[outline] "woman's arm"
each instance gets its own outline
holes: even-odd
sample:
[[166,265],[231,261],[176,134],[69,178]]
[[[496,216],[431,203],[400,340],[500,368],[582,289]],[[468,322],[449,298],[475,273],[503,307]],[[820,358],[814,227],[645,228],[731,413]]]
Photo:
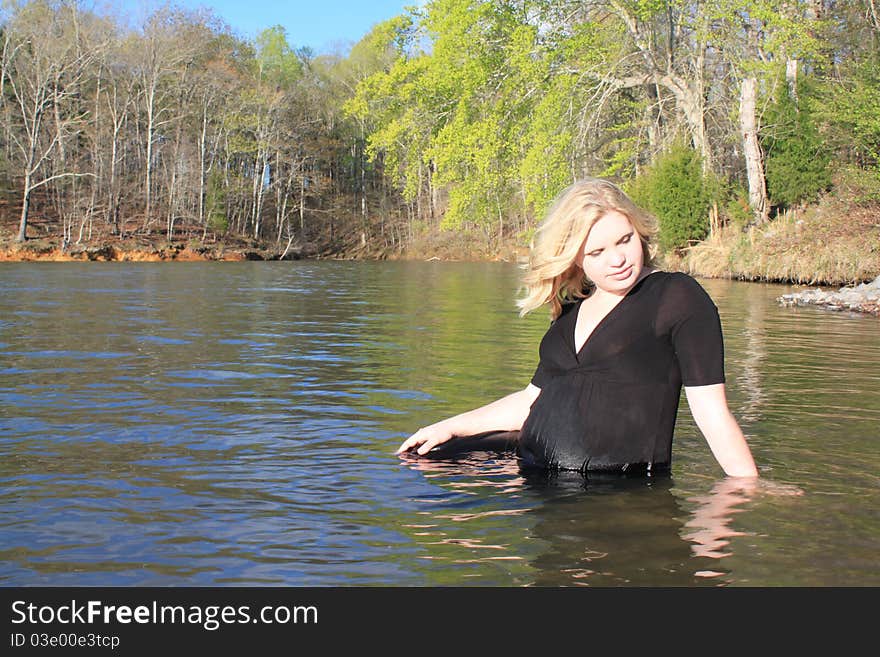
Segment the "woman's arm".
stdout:
[[479,408],[461,414],[420,429],[400,445],[396,453],[400,454],[418,446],[417,453],[423,455],[436,446],[458,436],[469,436],[491,431],[509,431],[521,429],[533,403],[540,393],[540,388],[530,384],[525,388]]
[[739,477],[757,477],[758,473],[750,449],[736,420],[728,408],[724,384],[684,387],[690,409],[697,424],[707,441],[715,457],[727,475]]
[[691,519],[685,523],[685,528],[691,531],[681,537],[692,542],[691,548],[695,555],[716,558],[728,557],[732,553],[724,550],[729,544],[729,538],[742,534],[730,527],[733,514],[737,511],[737,507],[744,503],[749,502],[758,489],[761,480],[755,478],[727,477],[716,483],[708,494],[687,499],[691,502],[698,502],[699,506],[693,510]]

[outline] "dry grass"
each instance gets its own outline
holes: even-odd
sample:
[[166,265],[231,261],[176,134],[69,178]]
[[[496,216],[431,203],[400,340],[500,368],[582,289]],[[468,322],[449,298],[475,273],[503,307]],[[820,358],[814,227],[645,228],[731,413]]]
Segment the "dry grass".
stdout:
[[676,267],[695,275],[707,277],[796,283],[814,285],[845,285],[873,280],[880,272],[880,205],[858,206],[830,199],[804,211],[785,213],[762,227],[753,226],[745,230],[730,225],[716,231],[706,240],[689,248],[682,258],[667,258],[667,266]]
[[495,237],[488,237],[485,233],[478,231],[465,231],[461,232],[434,230],[419,234],[406,246],[405,250],[390,256],[401,259],[420,260],[465,261],[494,261],[517,262],[527,257],[528,249],[517,243],[516,237],[506,237],[502,243]]

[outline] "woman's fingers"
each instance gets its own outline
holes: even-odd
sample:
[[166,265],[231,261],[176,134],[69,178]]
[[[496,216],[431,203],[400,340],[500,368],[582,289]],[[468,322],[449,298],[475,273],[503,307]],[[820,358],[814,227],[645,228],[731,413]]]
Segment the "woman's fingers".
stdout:
[[423,427],[417,431],[401,444],[396,453],[399,454],[410,450],[419,445],[423,444],[428,438],[428,434]]
[[419,438],[417,434],[414,434],[400,445],[396,452],[398,454],[405,452],[424,441],[424,438]]
[[430,436],[422,428],[401,444],[396,453],[399,454],[416,448],[416,452],[420,455],[424,455],[436,446],[450,439],[451,436],[436,435]]
[[423,441],[420,447],[418,447],[417,452],[420,456],[426,454],[434,448],[450,440],[454,437],[448,434],[442,434],[440,435],[435,435]]
[[419,448],[418,446],[417,452],[420,456],[426,454],[434,447],[438,444],[443,441],[435,438],[434,439],[430,439],[423,442]]

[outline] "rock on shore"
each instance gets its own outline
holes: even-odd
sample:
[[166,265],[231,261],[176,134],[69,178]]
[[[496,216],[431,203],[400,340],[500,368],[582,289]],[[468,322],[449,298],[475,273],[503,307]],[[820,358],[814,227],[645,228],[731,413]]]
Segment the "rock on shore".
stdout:
[[844,287],[837,291],[824,291],[820,288],[810,289],[795,293],[783,295],[776,300],[784,306],[803,306],[812,305],[835,311],[855,311],[880,316],[880,275],[871,282],[849,287]]

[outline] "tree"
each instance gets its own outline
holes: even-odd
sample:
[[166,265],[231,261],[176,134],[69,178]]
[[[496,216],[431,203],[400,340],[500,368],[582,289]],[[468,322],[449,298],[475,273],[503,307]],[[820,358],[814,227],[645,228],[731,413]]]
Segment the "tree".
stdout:
[[187,14],[165,7],[148,16],[143,27],[142,36],[136,38],[133,34],[129,41],[130,58],[139,82],[139,104],[142,109],[145,133],[143,138],[144,158],[144,213],[143,230],[148,230],[153,220],[154,186],[154,173],[157,161],[155,153],[157,144],[169,140],[163,132],[177,116],[173,106],[174,86],[171,82],[178,79],[194,57],[197,44],[191,40],[193,21]]
[[830,186],[831,182],[828,170],[829,156],[825,145],[816,128],[809,103],[813,98],[813,90],[802,80],[793,93],[787,85],[779,91],[779,96],[765,114],[765,129],[762,139],[762,147],[767,154],[765,167],[769,194],[775,204],[789,207],[801,202],[815,200],[816,196]]
[[46,1],[36,1],[20,7],[15,7],[3,33],[3,65],[4,83],[11,91],[12,100],[4,105],[8,118],[18,129],[7,132],[15,146],[22,177],[22,195],[18,241],[26,241],[31,198],[34,190],[59,178],[92,174],[64,170],[51,174],[42,173],[68,132],[84,118],[76,113],[50,116],[50,110],[58,110],[77,93],[92,52],[82,47],[77,28],[79,16],[76,5],[55,5]]
[[203,240],[209,227],[225,232],[228,227],[228,219],[226,215],[226,193],[224,176],[218,173],[217,167],[227,168],[221,145],[226,132],[224,118],[227,99],[236,96],[244,82],[245,72],[235,59],[235,52],[239,44],[236,39],[223,32],[215,32],[200,56],[200,64],[193,75],[193,130],[196,135],[197,166],[198,172],[196,211],[197,222],[203,227]]
[[790,95],[797,104],[797,82],[802,63],[821,67],[824,57],[822,36],[825,25],[820,2],[779,0],[716,0],[711,4],[711,23],[715,32],[715,41],[739,87],[739,131],[749,192],[749,202],[755,223],[761,224],[768,220],[770,208],[765,168],[765,155],[760,146],[763,129],[759,106],[775,95],[783,76]]
[[660,224],[659,244],[664,250],[678,250],[688,246],[690,242],[704,239],[708,232],[708,211],[713,197],[712,184],[708,175],[704,173],[699,153],[686,144],[678,143],[659,156],[653,165],[633,181],[630,190],[635,200],[646,207],[658,217]]
[[747,77],[741,82],[740,119],[741,133],[748,185],[748,193],[749,205],[752,210],[756,223],[763,223],[768,219],[770,207],[767,190],[763,156],[760,145],[756,106],[757,102],[757,79],[753,77]]

